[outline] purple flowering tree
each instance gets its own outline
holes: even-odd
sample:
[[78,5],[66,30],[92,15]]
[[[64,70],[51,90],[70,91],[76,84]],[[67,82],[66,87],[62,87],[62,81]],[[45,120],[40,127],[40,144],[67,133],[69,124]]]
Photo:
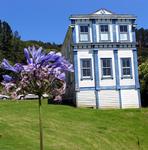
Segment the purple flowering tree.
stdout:
[[3,69],[8,70],[13,72],[13,76],[5,75],[3,75],[4,81],[3,79],[2,85],[4,85],[4,90],[5,88],[6,93],[8,93],[14,98],[21,94],[25,94],[30,93],[38,95],[39,99],[39,117],[40,137],[40,149],[43,150],[43,137],[42,130],[41,109],[41,98],[44,93],[50,94],[51,95],[55,97],[59,97],[60,95],[64,94],[66,86],[65,79],[65,72],[68,71],[73,72],[73,65],[71,64],[66,60],[62,57],[61,53],[56,53],[52,51],[48,53],[43,52],[42,48],[37,49],[34,47],[29,47],[28,49],[24,48],[24,53],[27,61],[26,65],[23,65],[18,63],[13,66],[9,64],[9,62],[5,59],[2,60],[1,66]]

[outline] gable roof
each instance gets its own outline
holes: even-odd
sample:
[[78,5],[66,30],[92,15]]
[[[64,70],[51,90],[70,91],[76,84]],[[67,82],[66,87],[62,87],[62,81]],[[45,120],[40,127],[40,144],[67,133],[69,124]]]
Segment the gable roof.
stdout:
[[100,9],[93,13],[93,14],[100,15],[107,15],[112,14],[114,13],[104,8],[102,8]]
[[70,19],[134,19],[134,21],[137,17],[135,15],[127,14],[117,14],[110,11],[104,8],[102,8],[98,10],[97,11],[90,14],[78,14],[72,15],[71,14]]

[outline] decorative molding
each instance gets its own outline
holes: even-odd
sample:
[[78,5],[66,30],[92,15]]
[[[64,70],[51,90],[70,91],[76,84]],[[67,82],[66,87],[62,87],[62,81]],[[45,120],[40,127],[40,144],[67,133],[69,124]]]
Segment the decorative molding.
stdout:
[[119,91],[119,100],[120,108],[122,108],[122,99],[121,94],[121,90],[117,90]]
[[[117,86],[100,86],[99,90],[117,90],[116,87]],[[120,86],[120,90],[126,90],[135,89],[135,85],[129,85],[125,86]],[[80,89],[79,87],[80,91],[86,91],[91,90],[95,91],[96,88],[94,87],[80,87]]]
[[99,68],[98,53],[98,49],[94,49],[93,52],[94,67],[94,71],[95,83],[95,88],[96,92],[95,90],[96,102],[96,107],[98,110],[99,106],[99,95],[98,91],[100,90],[100,86],[99,73]]
[[133,61],[134,67],[135,81],[135,88],[138,89],[140,88],[139,78],[138,71],[138,62],[137,53],[137,49],[133,49]]
[[75,72],[74,70],[75,78],[75,90],[78,91],[79,91],[79,82],[78,69],[78,61],[77,50],[74,50],[73,54],[74,52],[74,68]]
[[120,85],[119,72],[119,68],[118,55],[118,51],[116,48],[114,51],[114,55],[115,69],[116,83],[116,89],[119,90],[120,89]]
[[96,21],[94,20],[92,20],[92,35],[93,43],[97,42],[96,35]]
[[77,29],[73,28],[72,29],[72,34],[73,44],[76,44],[76,31],[75,30]]
[[77,49],[89,49],[93,48],[91,49],[98,48],[103,48],[107,49],[116,48],[123,48],[121,49],[128,48],[136,48],[136,43],[132,42],[134,43],[127,42],[129,43],[123,42],[125,43],[120,42],[116,43],[118,42],[105,42],[93,43],[89,43],[83,42],[85,43],[81,43],[73,44],[72,46]]
[[116,25],[115,21],[112,25],[113,31],[112,29],[113,33],[113,42],[116,42],[117,41],[116,32]]
[[80,91],[86,91],[90,90],[93,91],[91,90],[95,91],[95,87],[80,87],[80,89],[79,87]]
[[97,91],[98,91],[100,87],[99,74],[99,66],[98,55],[98,51],[99,50],[95,49],[94,48],[93,53],[94,66],[94,70],[95,82],[95,87]]
[[96,107],[98,110],[99,106],[99,95],[98,91],[95,91],[96,101]]

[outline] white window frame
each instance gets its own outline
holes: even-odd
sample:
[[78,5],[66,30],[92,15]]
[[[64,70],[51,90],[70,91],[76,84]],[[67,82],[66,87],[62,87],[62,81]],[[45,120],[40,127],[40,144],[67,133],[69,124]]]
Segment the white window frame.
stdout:
[[[128,24],[119,24],[119,40],[123,42],[125,42],[129,41],[129,29]],[[126,26],[127,27],[127,31],[125,32],[124,30],[123,32],[120,30],[121,26]],[[127,39],[125,40],[121,39],[121,35],[124,34],[128,35],[127,36]]]
[[[89,24],[80,24],[79,27],[79,42],[89,42],[90,40],[89,26]],[[87,26],[88,28],[88,32],[81,32],[81,27],[83,26]],[[85,34],[88,36],[88,40],[83,40],[81,39],[81,35],[82,35]]]
[[[113,73],[112,62],[112,58],[101,58],[101,67],[102,75],[102,79],[113,79]],[[109,60],[110,62],[110,66],[108,67],[104,67],[103,64],[104,59],[105,60]],[[104,71],[102,70],[107,69],[109,69],[110,67],[110,70],[111,74],[109,75],[104,75]]]
[[[99,27],[100,31],[99,29],[100,32],[100,36],[99,34],[100,40],[101,41],[105,42],[110,41],[110,31],[109,24],[100,24]],[[101,39],[101,34],[107,34],[108,36],[108,40],[105,40]],[[108,31],[104,32],[101,31],[101,26],[107,26],[108,27]]]
[[[90,58],[81,58],[80,61],[81,77],[81,80],[86,79],[92,79],[90,80],[94,79],[92,77],[92,59]],[[90,76],[85,76],[83,75],[84,73],[83,74],[83,69],[90,69]],[[90,61],[90,67],[83,67],[83,61],[87,61],[85,60]]]
[[[121,58],[120,61],[121,59],[121,79],[128,78],[133,78],[132,75],[132,65],[131,58],[129,57],[125,58]],[[124,59],[128,59],[130,64],[130,66],[123,66],[123,60],[126,60]],[[124,73],[123,69],[130,69],[130,74],[126,75],[122,74]]]

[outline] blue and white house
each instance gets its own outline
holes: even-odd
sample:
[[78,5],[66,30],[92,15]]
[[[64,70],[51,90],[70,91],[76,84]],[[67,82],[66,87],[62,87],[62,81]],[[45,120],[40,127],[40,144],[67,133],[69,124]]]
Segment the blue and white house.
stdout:
[[62,49],[63,55],[73,63],[75,72],[73,76],[67,74],[67,96],[73,97],[77,107],[85,107],[108,108],[140,108],[140,88],[138,74],[137,52],[136,45],[135,30],[135,26],[136,16],[127,14],[117,14],[112,12],[105,9],[101,9],[91,14],[73,15],[70,16],[71,23],[68,29],[63,45]]

